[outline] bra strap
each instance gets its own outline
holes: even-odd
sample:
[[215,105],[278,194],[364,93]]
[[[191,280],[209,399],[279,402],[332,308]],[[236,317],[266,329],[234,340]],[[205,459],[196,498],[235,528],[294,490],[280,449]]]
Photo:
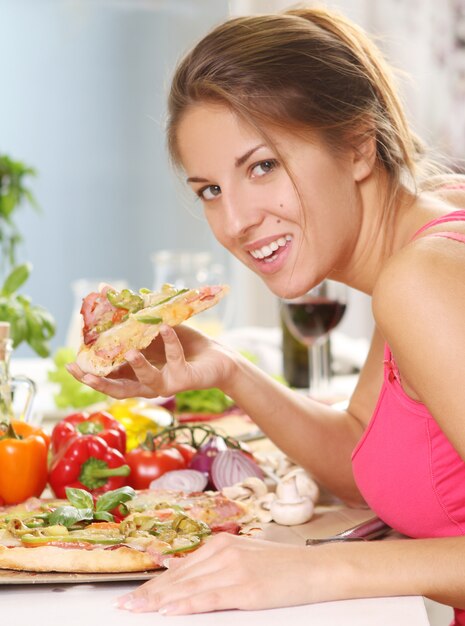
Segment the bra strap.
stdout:
[[429,228],[433,226],[445,223],[459,221],[465,221],[465,210],[461,209],[440,217],[427,223],[423,226],[413,235],[412,240],[416,238],[420,234]]

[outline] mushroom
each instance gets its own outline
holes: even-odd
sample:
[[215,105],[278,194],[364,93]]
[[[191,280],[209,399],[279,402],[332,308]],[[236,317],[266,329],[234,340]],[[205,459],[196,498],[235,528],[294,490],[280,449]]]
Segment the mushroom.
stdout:
[[318,500],[319,494],[319,490],[318,486],[308,473],[303,468],[297,467],[287,473],[278,484],[276,488],[276,493],[279,499],[281,495],[282,488],[281,485],[291,478],[295,477],[297,491],[300,496],[308,496],[314,503]]
[[266,484],[259,477],[249,477],[244,480],[229,487],[224,487],[222,490],[223,495],[233,500],[242,501],[248,500],[252,498],[259,498],[265,495],[268,491]]
[[301,496],[298,491],[297,486],[297,480],[294,474],[279,482],[279,495],[271,502],[270,511],[273,520],[279,524],[289,526],[306,523],[311,517],[314,509],[314,505],[311,499],[307,496]]
[[270,510],[272,502],[275,500],[276,496],[273,492],[269,492],[258,499],[255,504],[254,509],[254,514],[258,521],[264,523],[268,523],[272,521],[272,515]]
[[252,519],[256,519],[260,522],[267,523],[271,521],[270,504],[271,500],[275,498],[275,494],[268,491],[267,486],[264,481],[256,477],[248,477],[243,481],[222,489],[222,494],[231,499],[242,503],[248,511]]

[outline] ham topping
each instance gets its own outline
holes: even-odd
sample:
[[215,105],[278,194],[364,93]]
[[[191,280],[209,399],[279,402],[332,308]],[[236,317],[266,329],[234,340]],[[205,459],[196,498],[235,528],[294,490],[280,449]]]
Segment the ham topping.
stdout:
[[122,321],[122,319],[127,312],[125,309],[114,307],[109,301],[106,294],[110,287],[105,285],[100,292],[93,292],[87,295],[83,300],[82,306],[80,311],[83,317],[83,335],[85,345],[90,345],[95,342],[100,332]]

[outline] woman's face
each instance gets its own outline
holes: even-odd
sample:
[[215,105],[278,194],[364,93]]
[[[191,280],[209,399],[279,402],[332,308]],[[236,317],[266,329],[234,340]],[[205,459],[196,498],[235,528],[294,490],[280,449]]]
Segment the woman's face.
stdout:
[[[187,110],[178,129],[178,146],[188,183],[203,203],[206,218],[217,240],[242,262],[260,276],[276,295],[290,298],[304,293],[334,270],[342,270],[353,247],[354,226],[357,222],[356,187],[349,159],[336,158],[321,142],[311,141],[292,134],[274,130],[269,132],[281,156],[267,144],[261,135],[224,106],[216,104],[201,104]],[[281,159],[285,160],[290,176]]]

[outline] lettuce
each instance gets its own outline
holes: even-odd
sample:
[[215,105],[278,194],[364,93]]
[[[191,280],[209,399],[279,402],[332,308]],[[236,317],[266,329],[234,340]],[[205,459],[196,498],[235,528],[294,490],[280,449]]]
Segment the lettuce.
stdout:
[[176,404],[176,411],[181,412],[206,413],[221,413],[230,407],[234,405],[234,402],[218,388],[209,388],[209,389],[178,392],[175,396]]
[[70,348],[61,347],[55,353],[53,359],[54,365],[54,369],[48,372],[48,380],[59,385],[59,392],[53,395],[57,408],[83,408],[96,403],[106,400],[107,396],[85,385],[74,378],[66,369],[65,365],[76,360],[76,353]]

